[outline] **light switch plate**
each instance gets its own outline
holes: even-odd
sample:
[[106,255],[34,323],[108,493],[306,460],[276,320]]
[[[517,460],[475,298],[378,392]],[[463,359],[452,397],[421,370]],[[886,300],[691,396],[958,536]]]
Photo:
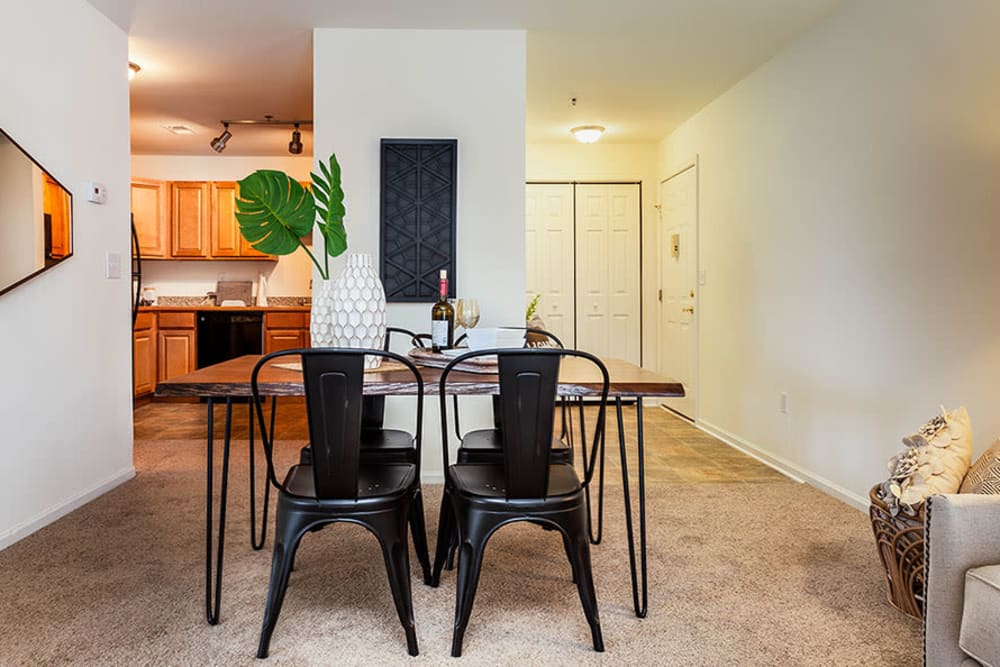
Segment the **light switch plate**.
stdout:
[[95,182],[89,182],[86,184],[87,190],[87,201],[97,204],[104,204],[106,201],[106,187],[104,184]]
[[121,253],[108,251],[106,255],[106,279],[121,279],[122,263],[122,258]]

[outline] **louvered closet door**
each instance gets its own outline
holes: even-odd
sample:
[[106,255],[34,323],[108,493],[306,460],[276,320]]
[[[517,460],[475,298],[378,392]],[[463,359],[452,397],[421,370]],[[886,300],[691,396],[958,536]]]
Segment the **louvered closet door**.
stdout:
[[526,296],[528,304],[535,294],[542,294],[537,309],[547,329],[559,337],[567,347],[575,347],[574,324],[575,300],[574,293],[573,184],[527,184],[526,189]]
[[640,364],[640,313],[639,188],[638,184],[577,184],[576,189],[576,237],[577,347],[602,357],[623,359],[636,364]]

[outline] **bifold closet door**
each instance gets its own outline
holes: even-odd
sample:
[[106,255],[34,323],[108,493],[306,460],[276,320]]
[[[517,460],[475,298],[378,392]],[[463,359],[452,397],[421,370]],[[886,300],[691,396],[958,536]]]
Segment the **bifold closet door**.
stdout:
[[537,309],[547,329],[559,337],[567,347],[575,347],[574,243],[573,184],[527,184],[526,189],[526,278],[527,303],[537,294],[542,294]]
[[620,358],[639,365],[641,356],[640,307],[639,184],[577,184],[575,197],[577,326],[576,331],[576,344],[578,348],[606,358]]

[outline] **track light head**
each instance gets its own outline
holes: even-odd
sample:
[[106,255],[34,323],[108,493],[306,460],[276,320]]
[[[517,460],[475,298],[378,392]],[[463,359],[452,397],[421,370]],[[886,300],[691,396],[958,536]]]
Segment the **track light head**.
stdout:
[[295,123],[291,141],[289,142],[288,149],[290,154],[297,155],[301,154],[303,150],[303,145],[301,141],[301,133],[299,129],[300,125],[299,123]]
[[211,140],[210,145],[213,150],[218,153],[222,153],[225,148],[228,141],[232,136],[228,128],[229,124],[224,122],[224,132]]

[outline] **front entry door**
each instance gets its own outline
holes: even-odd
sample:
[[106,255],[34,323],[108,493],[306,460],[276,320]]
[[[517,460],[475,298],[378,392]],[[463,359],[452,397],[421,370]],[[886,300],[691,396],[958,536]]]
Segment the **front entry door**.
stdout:
[[685,385],[685,398],[663,399],[663,405],[692,420],[696,418],[697,372],[697,167],[691,167],[660,183],[661,248],[661,329],[659,357],[661,374],[680,380]]

